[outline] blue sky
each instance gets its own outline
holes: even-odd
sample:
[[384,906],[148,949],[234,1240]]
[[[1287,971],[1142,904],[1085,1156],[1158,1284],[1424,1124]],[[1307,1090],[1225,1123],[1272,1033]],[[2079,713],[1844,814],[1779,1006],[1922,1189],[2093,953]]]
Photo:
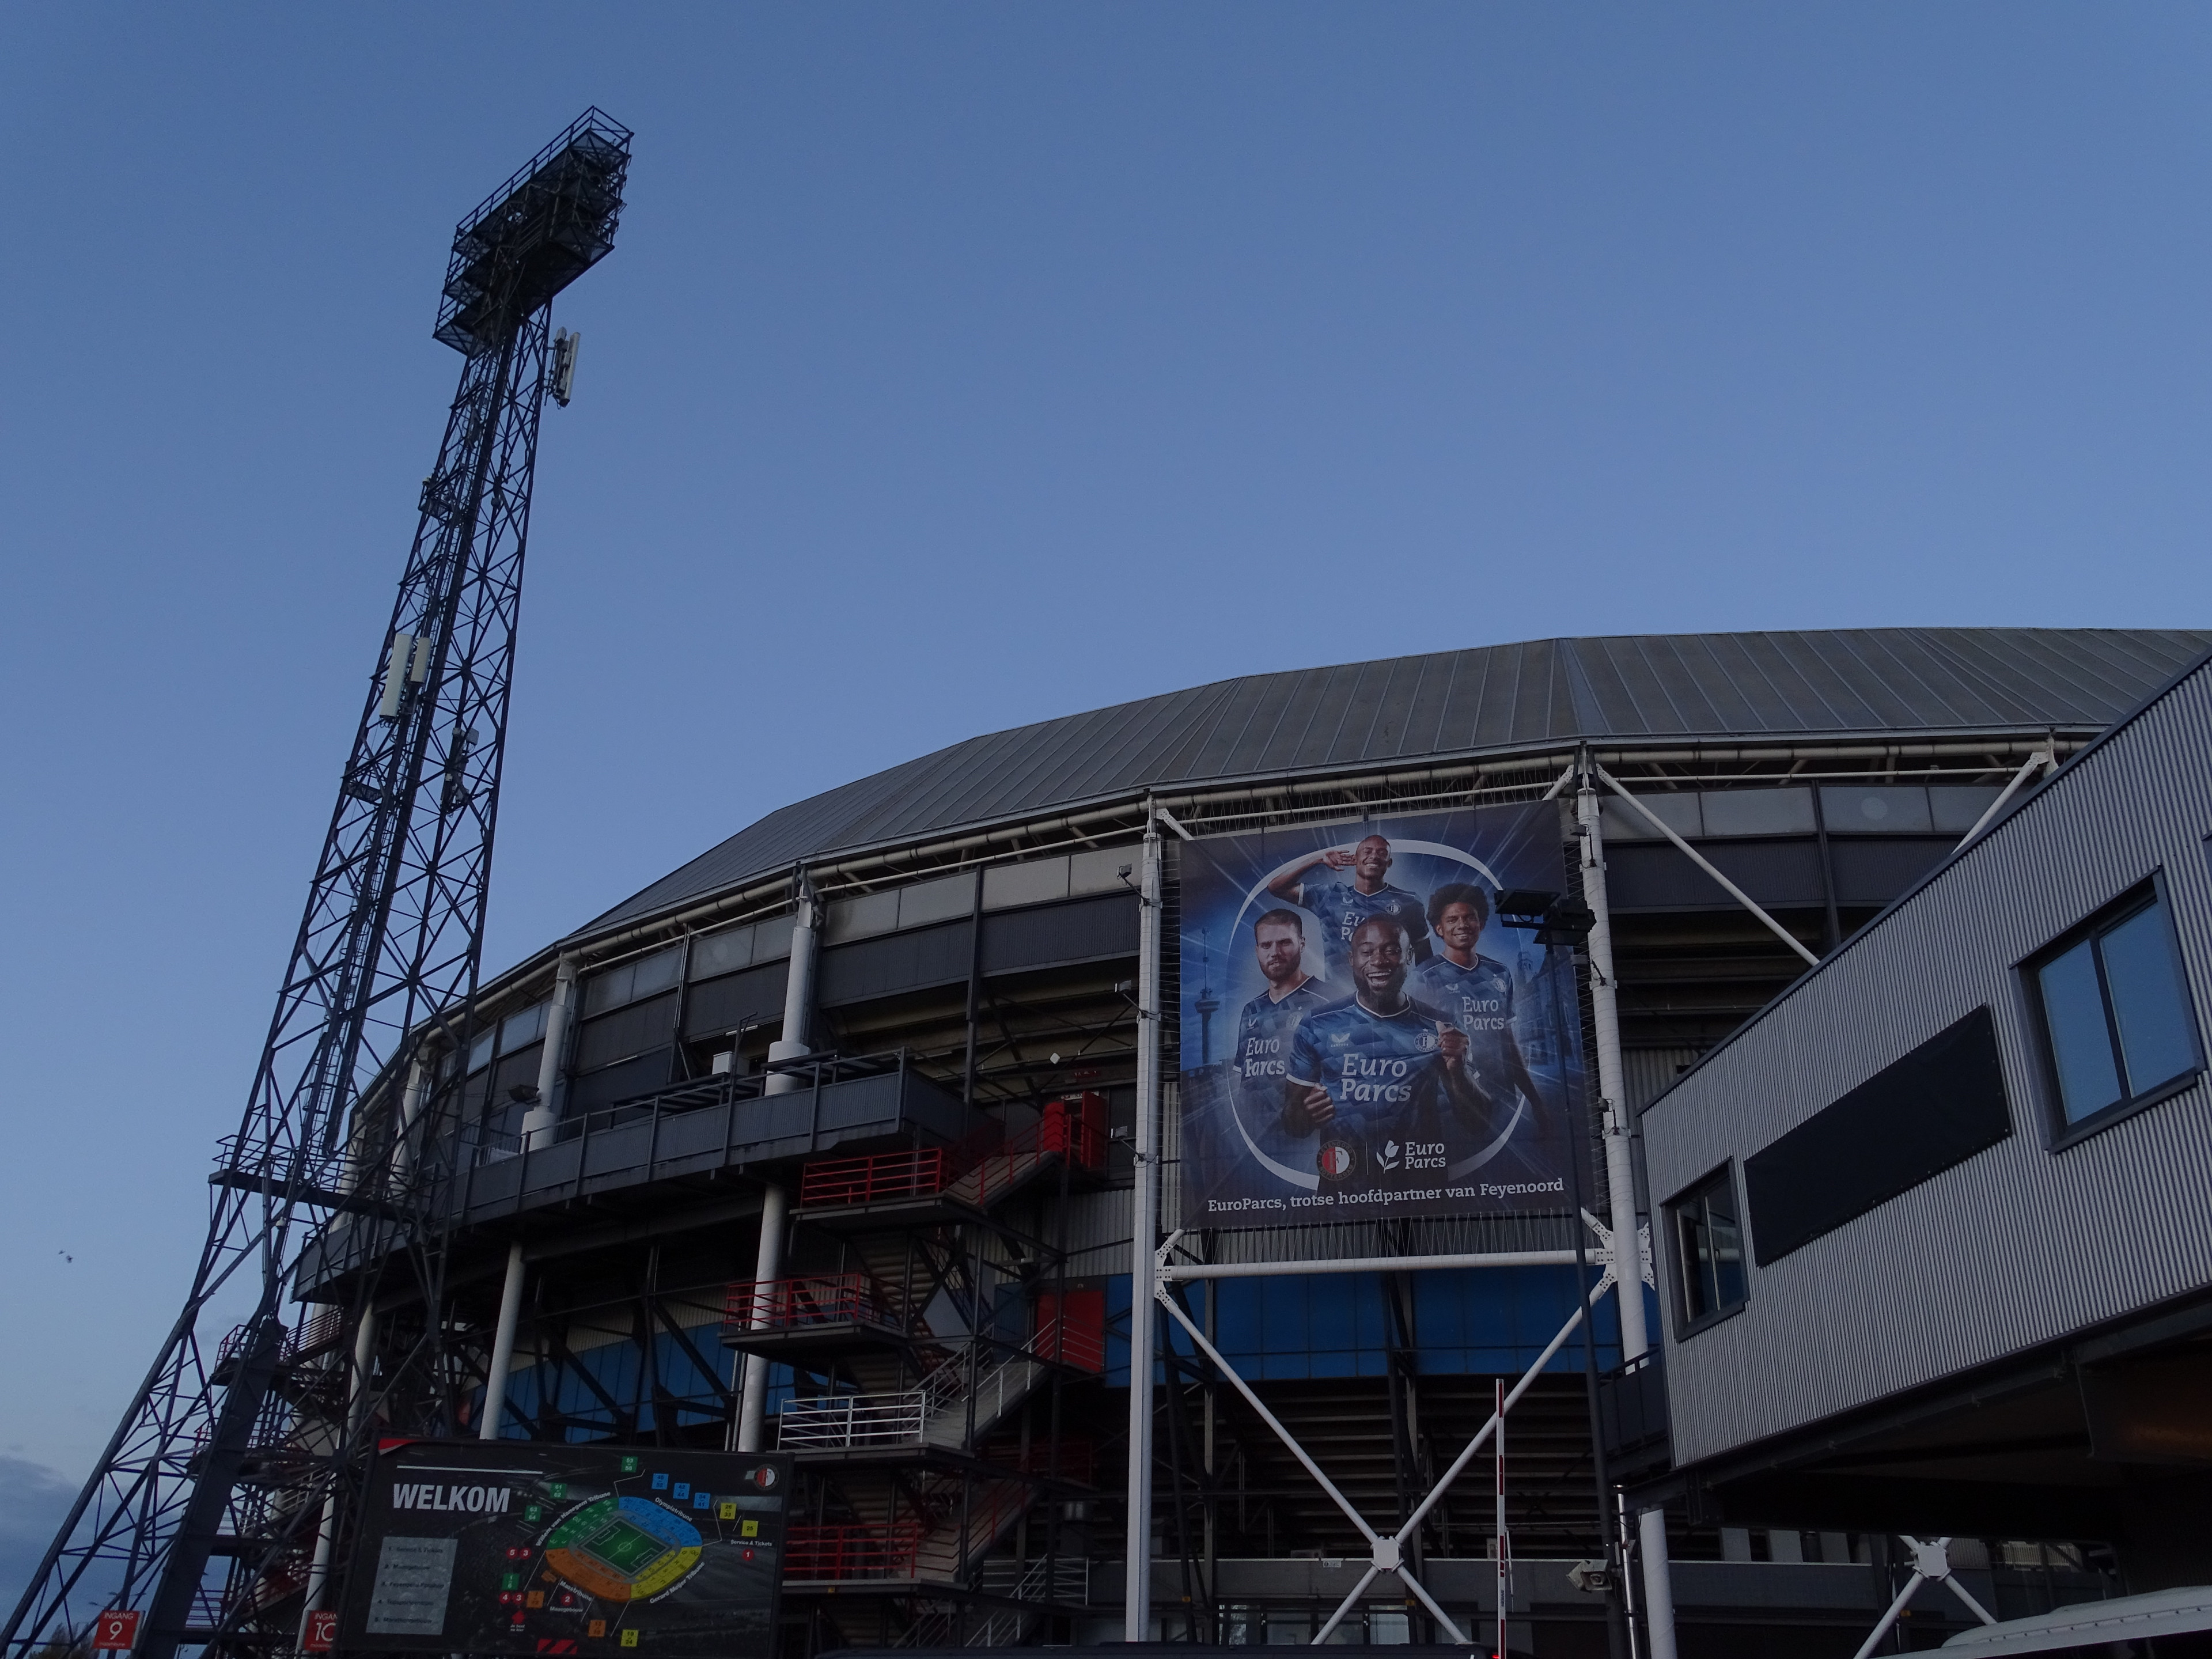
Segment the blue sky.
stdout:
[[1555,634],[1900,623],[2202,624],[2212,362],[2212,14],[2185,7],[1120,5],[10,8],[0,14],[0,127],[11,162],[0,338],[0,738],[9,786],[0,827],[0,1094],[14,1146],[1,1281],[0,1455],[75,1477],[86,1467],[185,1285],[213,1141],[234,1124],[459,361],[428,336],[453,222],[587,103],[638,131],[620,247],[558,309],[586,337],[575,405],[546,421],[488,963],[507,963],[777,805],[975,732],[1236,673]]

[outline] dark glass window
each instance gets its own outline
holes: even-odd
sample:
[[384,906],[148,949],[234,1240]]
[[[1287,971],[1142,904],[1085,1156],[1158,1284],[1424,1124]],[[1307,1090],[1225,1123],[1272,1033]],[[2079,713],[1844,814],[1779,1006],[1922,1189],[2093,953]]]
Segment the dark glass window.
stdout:
[[2116,906],[2029,964],[2061,1118],[2068,1128],[2124,1110],[2165,1091],[2199,1069],[2197,1037],[2166,907],[2156,889],[2145,889]]
[[1748,1297],[1741,1223],[1730,1170],[1723,1168],[1674,1200],[1669,1206],[1680,1278],[1680,1310],[1686,1329],[1694,1328],[1741,1307]]

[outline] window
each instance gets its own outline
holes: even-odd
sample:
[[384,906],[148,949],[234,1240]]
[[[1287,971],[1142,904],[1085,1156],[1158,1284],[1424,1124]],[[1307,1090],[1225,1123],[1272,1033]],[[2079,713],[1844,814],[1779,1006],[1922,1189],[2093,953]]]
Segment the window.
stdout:
[[540,1002],[527,1009],[507,1018],[500,1026],[499,1052],[502,1054],[511,1054],[538,1040],[544,1033],[550,1002]]
[[666,989],[678,982],[684,951],[680,945],[624,963],[585,981],[583,1011],[586,1017],[619,1007]]
[[1679,1278],[1679,1307],[1684,1335],[1734,1312],[1747,1303],[1747,1288],[1739,1213],[1730,1170],[1725,1166],[1669,1204]]
[[2106,1121],[2171,1093],[2201,1068],[2197,1033],[2166,906],[2160,890],[2154,884],[2136,890],[2029,963],[2027,973],[2041,1019],[2046,1056],[2063,1133]]

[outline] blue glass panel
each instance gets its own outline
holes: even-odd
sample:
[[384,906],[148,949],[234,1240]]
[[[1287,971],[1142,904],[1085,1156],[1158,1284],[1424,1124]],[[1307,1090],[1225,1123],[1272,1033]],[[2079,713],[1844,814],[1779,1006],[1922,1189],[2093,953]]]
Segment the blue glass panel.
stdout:
[[2155,902],[2101,936],[2100,942],[2130,1095],[2142,1095],[2195,1068],[2196,1053],[2185,989],[2179,980],[2164,906]]
[[2078,1121],[2124,1097],[2095,971],[2091,943],[2086,940],[2042,966],[2037,975],[2059,1084],[2063,1114],[2069,1121]]
[[1217,1345],[1225,1357],[1260,1351],[1261,1340],[1261,1309],[1254,1280],[1224,1280],[1214,1282],[1214,1291],[1217,1297]]

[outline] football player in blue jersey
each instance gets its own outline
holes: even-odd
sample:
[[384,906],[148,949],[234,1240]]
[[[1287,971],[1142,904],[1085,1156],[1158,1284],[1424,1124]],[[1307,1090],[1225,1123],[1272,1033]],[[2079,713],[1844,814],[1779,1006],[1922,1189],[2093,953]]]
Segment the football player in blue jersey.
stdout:
[[1304,1014],[1334,1000],[1326,987],[1304,971],[1303,920],[1297,911],[1285,908],[1267,911],[1254,924],[1256,961],[1268,986],[1242,1008],[1237,1030],[1237,1085],[1242,1099],[1252,1104],[1249,1121],[1264,1121],[1280,1109],[1282,1079],[1297,1024]]
[[1498,1113],[1498,1103],[1480,1086],[1469,1063],[1468,1036],[1437,1011],[1406,995],[1412,940],[1395,916],[1376,915],[1358,924],[1352,939],[1353,994],[1306,1015],[1297,1027],[1285,1082],[1285,1125],[1294,1133],[1319,1133],[1316,1164],[1324,1188],[1399,1170],[1445,1172],[1448,1118],[1472,1133],[1483,1133]]
[[[1352,977],[1352,942],[1355,930],[1371,916],[1394,916],[1406,930],[1413,963],[1426,960],[1431,952],[1425,910],[1419,896],[1386,881],[1393,860],[1389,842],[1380,834],[1370,834],[1352,847],[1331,848],[1310,854],[1269,879],[1270,894],[1310,911],[1322,922],[1328,979],[1340,985]],[[1323,867],[1334,872],[1352,871],[1352,878],[1308,881],[1308,873]]]
[[1541,1100],[1519,1048],[1514,1030],[1514,988],[1510,972],[1503,963],[1479,953],[1476,947],[1492,910],[1485,889],[1474,884],[1451,883],[1437,889],[1431,896],[1426,914],[1443,950],[1415,969],[1411,976],[1413,993],[1441,1012],[1468,1036],[1470,1062],[1486,1093],[1508,1102],[1517,1090],[1534,1109]]

